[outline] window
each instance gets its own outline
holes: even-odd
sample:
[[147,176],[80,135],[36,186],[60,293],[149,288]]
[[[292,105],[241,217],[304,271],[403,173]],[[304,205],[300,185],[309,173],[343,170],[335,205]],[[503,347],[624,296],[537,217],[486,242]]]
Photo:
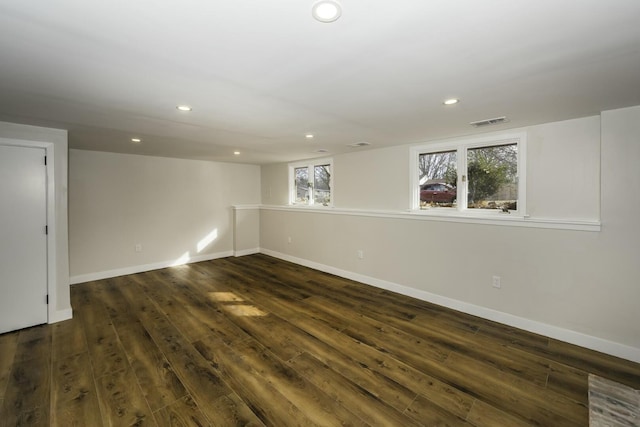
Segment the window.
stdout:
[[412,149],[413,180],[412,189],[413,210],[436,210],[441,213],[453,212],[458,213],[494,214],[498,213],[524,215],[524,195],[525,185],[524,172],[525,134],[514,134],[455,141],[448,143],[416,147]]
[[452,207],[456,205],[457,197],[457,151],[441,151],[439,152],[431,152],[419,153],[418,164],[420,182],[419,201],[422,208],[429,206]]
[[333,185],[332,168],[332,159],[315,159],[309,162],[302,162],[289,165],[290,173],[290,203],[300,205],[331,206],[332,202],[332,189]]

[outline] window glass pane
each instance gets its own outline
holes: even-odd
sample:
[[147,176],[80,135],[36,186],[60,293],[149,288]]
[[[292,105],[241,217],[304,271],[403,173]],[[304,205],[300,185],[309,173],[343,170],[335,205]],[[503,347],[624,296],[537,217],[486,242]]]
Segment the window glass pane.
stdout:
[[308,167],[300,167],[294,169],[295,189],[295,203],[308,203],[309,197],[309,184]]
[[324,165],[314,165],[314,203],[317,204],[327,205],[331,202],[330,173],[331,175],[330,164]]
[[433,153],[424,153],[419,155],[419,192],[420,208],[425,209],[431,207],[456,207],[457,191],[457,161],[456,150]]
[[474,148],[467,151],[468,195],[468,208],[483,209],[489,209],[516,210],[518,197],[517,172],[518,145],[513,144]]

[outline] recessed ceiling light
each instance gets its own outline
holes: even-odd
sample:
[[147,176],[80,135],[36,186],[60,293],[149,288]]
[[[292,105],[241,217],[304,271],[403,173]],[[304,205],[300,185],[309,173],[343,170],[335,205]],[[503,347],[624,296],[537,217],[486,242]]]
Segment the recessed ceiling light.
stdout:
[[142,142],[143,141],[139,138],[131,138],[131,142],[134,143],[138,144]]
[[175,107],[178,109],[178,110],[187,112],[192,111],[192,107],[191,107],[187,105],[179,105]]
[[340,3],[336,0],[319,0],[314,3],[312,10],[312,14],[315,19],[321,22],[326,23],[330,23],[335,21],[340,18],[342,10]]
[[454,105],[460,102],[460,100],[459,99],[451,98],[453,99],[448,99],[443,102],[444,105]]
[[240,155],[241,154],[240,151],[234,151],[234,153],[232,154],[236,155]]
[[310,134],[305,134],[305,138],[309,139],[313,139],[314,137],[314,135],[309,133]]

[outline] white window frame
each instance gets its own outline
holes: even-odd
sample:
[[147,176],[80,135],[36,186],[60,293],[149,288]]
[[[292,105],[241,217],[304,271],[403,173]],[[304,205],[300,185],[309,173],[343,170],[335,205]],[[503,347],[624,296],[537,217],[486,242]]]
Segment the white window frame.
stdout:
[[[334,193],[334,175],[333,158],[322,158],[320,159],[313,159],[292,163],[289,164],[289,172],[288,176],[289,184],[289,205],[295,206],[333,207]],[[296,202],[295,169],[305,167],[309,168],[308,169],[309,182],[315,182],[315,166],[327,165],[328,164],[330,168],[330,175],[329,184],[331,197],[330,202],[326,205],[315,203],[315,188],[311,186],[311,194],[307,203]]]
[[[509,218],[527,218],[526,209],[526,143],[527,135],[525,131],[516,133],[500,133],[476,137],[455,139],[412,147],[410,151],[410,190],[411,212],[429,215],[459,216],[468,217],[484,217],[488,216],[498,218],[502,217]],[[498,209],[468,209],[467,202],[468,179],[462,180],[462,176],[467,174],[467,150],[471,148],[489,147],[497,145],[518,143],[518,195],[517,210],[503,212]],[[456,151],[458,176],[457,197],[458,202],[455,207],[437,207],[421,209],[419,197],[419,155],[427,153],[445,151]]]

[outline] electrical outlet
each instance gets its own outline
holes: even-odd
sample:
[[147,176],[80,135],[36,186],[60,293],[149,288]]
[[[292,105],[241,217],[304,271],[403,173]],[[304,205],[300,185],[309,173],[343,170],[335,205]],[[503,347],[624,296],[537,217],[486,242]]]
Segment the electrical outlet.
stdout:
[[492,286],[495,288],[501,288],[501,277],[499,276],[493,276],[492,279]]
[[287,243],[290,244],[292,243],[292,238],[289,236],[287,239]]
[[364,259],[364,254],[363,250],[357,250],[356,254],[358,259]]
[[135,244],[135,252],[142,252],[142,246],[139,242],[138,244]]

